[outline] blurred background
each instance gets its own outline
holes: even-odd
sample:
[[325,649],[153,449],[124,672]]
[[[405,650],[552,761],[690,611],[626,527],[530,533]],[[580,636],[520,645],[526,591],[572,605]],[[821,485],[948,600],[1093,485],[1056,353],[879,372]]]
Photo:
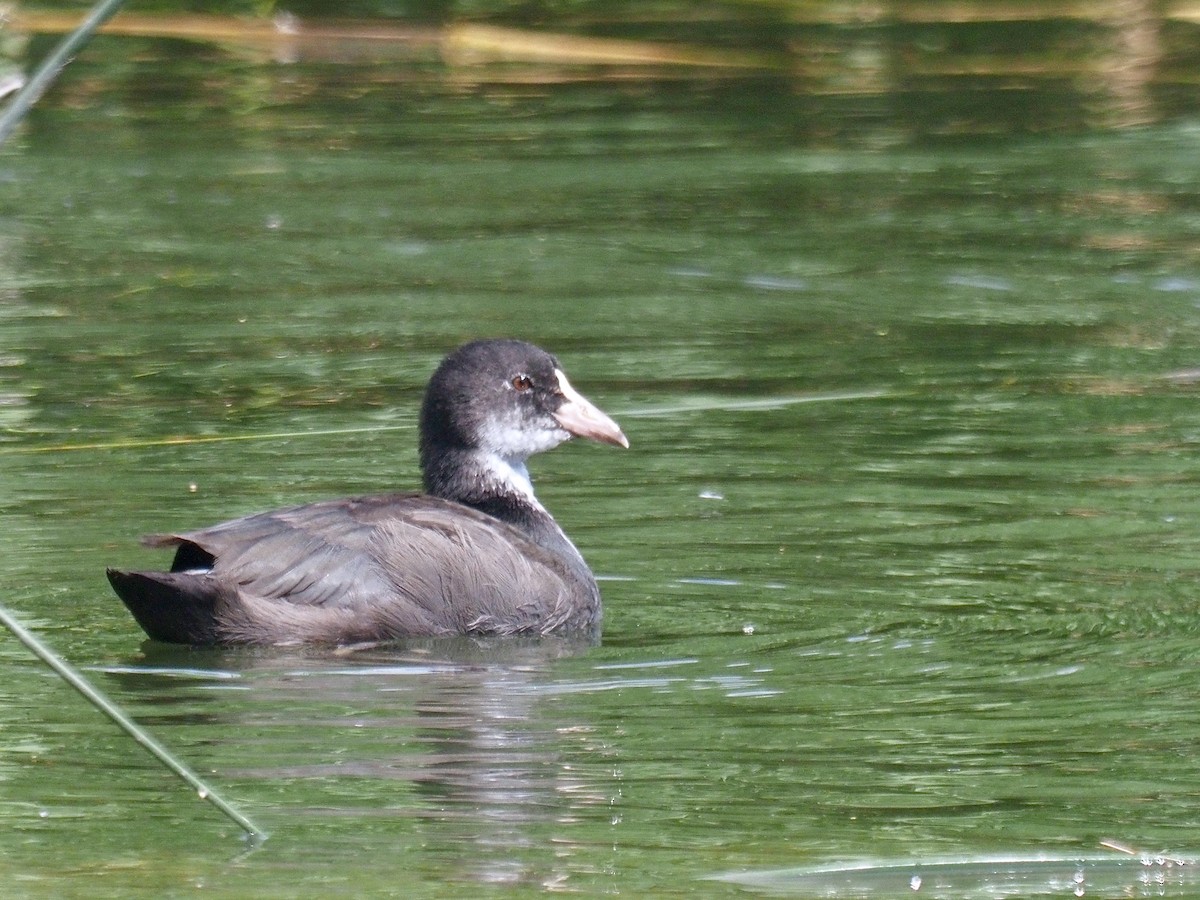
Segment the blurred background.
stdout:
[[[175,53],[201,57],[211,53],[283,63],[404,64],[411,80],[419,74],[549,83],[567,80],[753,81],[795,97],[790,110],[792,139],[843,138],[884,131],[892,138],[1132,125],[1188,113],[1194,103],[1195,37],[1200,5],[1184,0],[1175,2],[1014,0],[1004,4],[955,0],[910,0],[906,2],[815,2],[811,0],[745,0],[741,2],[438,2],[318,3],[192,3],[150,2],[129,4],[107,32],[145,41],[176,41]],[[9,57],[24,53],[27,43],[73,28],[87,3],[9,4],[5,41]]]

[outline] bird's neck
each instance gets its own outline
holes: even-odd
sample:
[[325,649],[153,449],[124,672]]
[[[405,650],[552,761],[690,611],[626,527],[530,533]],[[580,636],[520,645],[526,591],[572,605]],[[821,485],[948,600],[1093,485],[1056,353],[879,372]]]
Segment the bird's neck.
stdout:
[[536,544],[556,555],[573,568],[587,567],[577,549],[534,495],[532,483],[523,459],[508,459],[471,448],[441,448],[439,452],[425,454],[423,472],[425,489],[431,495],[463,504],[493,517],[518,529]]

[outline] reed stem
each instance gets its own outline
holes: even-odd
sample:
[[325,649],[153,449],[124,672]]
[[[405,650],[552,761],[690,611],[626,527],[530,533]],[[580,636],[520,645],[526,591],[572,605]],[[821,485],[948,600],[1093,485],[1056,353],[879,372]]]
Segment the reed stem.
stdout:
[[0,144],[4,143],[28,112],[71,59],[73,54],[87,42],[95,31],[118,11],[124,0],[100,0],[78,27],[66,37],[44,61],[27,83],[13,98],[0,116]]
[[266,840],[268,834],[227,802],[160,743],[131,719],[115,704],[90,683],[85,677],[18,622],[0,604],[0,622],[11,631],[18,640],[139,744],[196,791],[200,799],[207,800],[244,830],[249,841],[256,846]]

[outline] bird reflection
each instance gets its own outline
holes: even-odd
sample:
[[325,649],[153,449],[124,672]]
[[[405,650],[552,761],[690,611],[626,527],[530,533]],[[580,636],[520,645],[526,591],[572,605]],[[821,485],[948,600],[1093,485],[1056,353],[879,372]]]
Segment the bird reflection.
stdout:
[[[611,776],[597,776],[604,766],[571,765],[589,750],[592,730],[551,686],[554,665],[585,650],[587,645],[569,640],[431,639],[345,651],[221,649],[192,650],[148,642],[138,660],[109,670],[144,707],[134,711],[139,721],[188,756],[207,752],[212,759],[204,763],[219,780],[266,780],[278,786],[279,807],[262,815],[275,835],[297,817],[314,816],[324,828],[336,829],[367,819],[378,829],[380,817],[402,820],[404,830],[419,832],[421,852],[436,857],[435,864],[466,879],[489,883],[556,884],[568,878],[569,847],[554,839],[555,827],[612,804]],[[202,747],[183,749],[171,729],[196,741],[197,725],[205,733]]]

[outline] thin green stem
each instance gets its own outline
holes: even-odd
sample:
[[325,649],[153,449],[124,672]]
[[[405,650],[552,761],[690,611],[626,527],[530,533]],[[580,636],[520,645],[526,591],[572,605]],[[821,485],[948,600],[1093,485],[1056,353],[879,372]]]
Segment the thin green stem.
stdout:
[[234,808],[161,744],[132,720],[115,704],[90,683],[86,678],[12,617],[4,607],[0,605],[0,622],[12,632],[22,644],[49,666],[62,678],[138,743],[195,790],[200,798],[208,801],[242,828],[251,844],[257,845],[266,840],[267,834],[243,814]]
[[4,143],[27,113],[70,60],[73,54],[87,42],[95,31],[118,11],[124,0],[101,0],[78,27],[64,39],[46,59],[31,78],[15,96],[0,116],[0,144]]

